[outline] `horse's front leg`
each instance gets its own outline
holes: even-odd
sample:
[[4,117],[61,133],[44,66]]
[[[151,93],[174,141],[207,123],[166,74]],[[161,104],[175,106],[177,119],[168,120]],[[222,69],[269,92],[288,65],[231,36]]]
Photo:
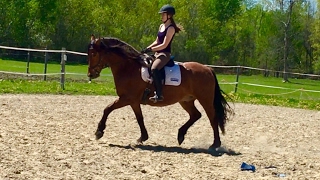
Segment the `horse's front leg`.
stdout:
[[108,115],[114,110],[125,106],[129,104],[129,102],[124,98],[122,98],[120,97],[112,103],[107,106],[104,110],[104,112],[102,118],[99,123],[98,126],[96,133],[95,132],[96,138],[97,140],[101,138],[103,136],[104,132],[103,132],[106,126],[106,123]]
[[140,104],[132,104],[131,106],[135,114],[138,124],[140,128],[141,134],[140,138],[136,141],[139,143],[142,143],[148,139],[148,134],[144,124],[144,119],[142,113]]

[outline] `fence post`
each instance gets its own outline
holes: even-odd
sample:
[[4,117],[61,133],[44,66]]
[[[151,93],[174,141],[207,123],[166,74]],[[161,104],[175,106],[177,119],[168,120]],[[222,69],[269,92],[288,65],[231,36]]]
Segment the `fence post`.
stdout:
[[237,91],[239,79],[240,70],[241,66],[238,65],[237,67],[237,71],[236,80],[235,88],[234,92],[236,93]]
[[[47,79],[46,75],[47,71],[47,67],[48,57],[48,55],[46,51],[44,56],[45,56],[44,72],[44,81],[48,80]],[[47,50],[47,47],[44,49]]]
[[[28,54],[27,61],[27,72],[25,73],[29,74],[29,70],[30,58],[30,51],[28,51],[28,52],[27,56]],[[28,46],[28,49],[30,49],[30,46]]]
[[65,62],[67,59],[66,52],[66,48],[62,48],[61,57],[61,64],[60,62],[61,66],[61,73],[60,84],[62,89],[64,90],[65,88]]

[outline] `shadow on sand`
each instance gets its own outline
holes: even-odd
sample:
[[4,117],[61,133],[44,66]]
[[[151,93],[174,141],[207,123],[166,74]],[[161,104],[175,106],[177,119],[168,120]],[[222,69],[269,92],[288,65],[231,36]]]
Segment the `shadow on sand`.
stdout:
[[209,154],[213,156],[221,156],[225,154],[227,155],[234,156],[241,155],[241,153],[237,152],[234,151],[234,150],[223,148],[225,147],[220,147],[216,149],[196,148],[190,148],[190,149],[179,147],[167,147],[159,145],[129,145],[125,146],[121,145],[109,144],[110,147],[115,147],[125,149],[129,149],[134,150],[138,149],[147,151],[160,152],[176,153],[187,154],[193,153],[196,154],[200,153]]

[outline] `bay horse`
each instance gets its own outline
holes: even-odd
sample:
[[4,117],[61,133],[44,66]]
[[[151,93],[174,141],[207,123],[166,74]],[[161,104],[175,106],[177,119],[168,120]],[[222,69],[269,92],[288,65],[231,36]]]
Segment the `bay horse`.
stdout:
[[114,110],[129,105],[133,110],[140,128],[141,135],[137,142],[142,143],[148,139],[148,133],[144,124],[144,119],[141,108],[142,104],[161,107],[174,104],[178,102],[182,107],[190,116],[189,120],[179,128],[177,140],[180,146],[183,142],[187,131],[197,120],[201,118],[201,114],[195,105],[195,99],[202,105],[210,121],[213,131],[214,140],[210,148],[217,148],[221,146],[219,131],[219,126],[223,135],[225,132],[225,126],[230,114],[233,114],[233,109],[231,108],[223,95],[224,93],[219,86],[216,75],[212,68],[196,62],[186,62],[178,64],[181,74],[181,84],[177,86],[163,85],[163,92],[164,100],[156,103],[147,100],[152,94],[146,94],[146,89],[150,89],[152,93],[155,90],[153,85],[143,80],[141,76],[142,67],[149,65],[142,58],[148,55],[142,54],[130,45],[116,38],[109,37],[96,39],[92,34],[91,41],[88,47],[88,77],[92,79],[99,77],[101,71],[106,67],[110,67],[113,75],[116,91],[118,98],[104,109],[103,115],[99,123],[95,135],[97,140],[103,136],[108,115]]

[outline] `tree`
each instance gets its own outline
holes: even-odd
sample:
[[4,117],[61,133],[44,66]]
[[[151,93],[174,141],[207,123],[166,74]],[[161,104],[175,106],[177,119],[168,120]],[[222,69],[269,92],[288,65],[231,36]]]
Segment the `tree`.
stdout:
[[[184,27],[185,31],[176,35],[173,44],[173,55],[180,61],[197,61],[205,64],[228,65],[237,65],[252,66],[284,72],[284,81],[288,80],[287,71],[304,72],[320,72],[320,54],[319,11],[315,14],[310,0],[264,0],[260,1],[252,0],[196,0],[192,1],[184,0],[160,0],[156,1],[142,0],[131,1],[123,0],[101,0],[93,1],[85,0],[81,1],[73,0],[1,0],[0,5],[0,44],[5,45],[24,47],[29,46],[39,48],[60,49],[64,47],[70,50],[85,52],[89,41],[89,37],[92,33],[99,37],[109,36],[116,37],[130,44],[139,50],[146,47],[155,40],[160,23],[159,8],[165,4],[169,3],[175,6],[176,10],[175,21]],[[69,60],[86,59],[83,57],[75,56]],[[57,59],[61,58],[56,53]]]
[[[283,82],[288,82],[287,67],[288,49],[288,42],[289,40],[288,33],[291,23],[291,19],[294,3],[295,5],[295,0],[289,0],[289,6],[286,13],[287,15],[286,21],[282,21],[282,22],[284,25],[284,35],[283,58],[284,67],[283,68]],[[281,1],[281,8],[283,11],[283,1]]]
[[320,0],[318,0],[317,3],[318,10],[315,17],[315,20],[312,25],[312,30],[311,39],[313,51],[314,60],[313,63],[313,68],[315,71],[315,72],[320,74],[320,10]]

